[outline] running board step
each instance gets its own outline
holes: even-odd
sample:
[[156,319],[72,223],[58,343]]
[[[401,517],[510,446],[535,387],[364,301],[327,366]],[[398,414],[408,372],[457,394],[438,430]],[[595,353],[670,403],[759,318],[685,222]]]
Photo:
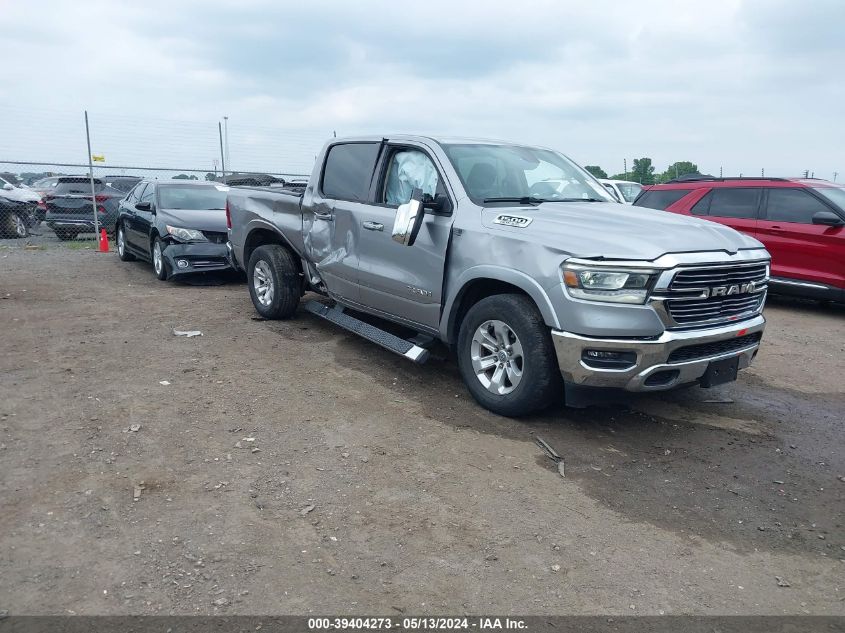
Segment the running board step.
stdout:
[[429,351],[411,342],[358,319],[344,312],[343,308],[337,307],[333,308],[313,300],[306,303],[304,307],[306,311],[333,323],[378,345],[417,363],[423,363],[429,358]]

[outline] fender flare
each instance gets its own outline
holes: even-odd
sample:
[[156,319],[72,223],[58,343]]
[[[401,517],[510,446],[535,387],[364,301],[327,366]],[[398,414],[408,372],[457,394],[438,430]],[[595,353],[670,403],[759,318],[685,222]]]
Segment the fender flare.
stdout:
[[[282,243],[294,253],[298,258],[302,258],[302,254],[293,246],[288,238],[276,226],[262,218],[254,218],[247,224],[243,246],[241,252],[245,260],[247,260],[246,253],[246,249],[252,235],[257,231],[266,231],[272,233],[278,237]],[[245,269],[248,262],[244,260],[243,265]]]
[[522,271],[510,268],[492,265],[478,265],[470,268],[462,272],[454,283],[454,289],[448,293],[440,323],[440,333],[442,340],[452,343],[451,336],[458,307],[466,289],[473,282],[480,279],[485,279],[507,283],[518,288],[524,292],[533,300],[546,324],[550,327],[556,329],[561,329],[560,322],[547,293],[537,281]]

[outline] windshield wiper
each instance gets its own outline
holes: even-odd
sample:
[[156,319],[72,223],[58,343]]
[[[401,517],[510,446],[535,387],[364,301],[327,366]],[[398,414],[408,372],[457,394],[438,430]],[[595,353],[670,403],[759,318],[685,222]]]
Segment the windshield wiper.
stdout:
[[609,202],[609,200],[594,198],[562,198],[550,201],[557,202]]
[[522,197],[492,197],[483,199],[483,203],[500,202],[511,202],[525,205],[530,204],[538,204],[549,200],[527,196]]

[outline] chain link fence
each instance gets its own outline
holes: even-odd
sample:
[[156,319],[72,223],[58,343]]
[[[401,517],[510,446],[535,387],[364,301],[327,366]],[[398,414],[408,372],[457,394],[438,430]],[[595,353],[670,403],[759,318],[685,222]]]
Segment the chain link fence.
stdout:
[[170,119],[143,120],[117,115],[87,116],[82,112],[75,113],[40,110],[5,112],[10,107],[0,107],[0,227],[0,240],[40,236],[50,239],[66,240],[96,236],[97,228],[113,232],[119,202],[141,181],[211,181],[232,186],[281,186],[307,182],[315,156],[330,134],[305,133],[280,126],[248,124],[235,126],[225,117],[218,121],[201,122]]

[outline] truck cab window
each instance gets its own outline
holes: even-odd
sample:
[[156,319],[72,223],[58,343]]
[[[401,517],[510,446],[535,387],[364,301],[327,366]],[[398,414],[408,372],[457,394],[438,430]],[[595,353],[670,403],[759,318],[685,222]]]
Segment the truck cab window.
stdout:
[[424,194],[435,195],[438,187],[438,175],[435,167],[427,155],[420,151],[411,149],[396,151],[391,158],[388,166],[384,197],[386,203],[390,205],[399,205],[407,203],[410,199],[414,188],[420,188]]
[[378,143],[340,143],[329,148],[322,178],[322,193],[324,197],[331,199],[361,202],[367,200],[371,179],[380,147]]

